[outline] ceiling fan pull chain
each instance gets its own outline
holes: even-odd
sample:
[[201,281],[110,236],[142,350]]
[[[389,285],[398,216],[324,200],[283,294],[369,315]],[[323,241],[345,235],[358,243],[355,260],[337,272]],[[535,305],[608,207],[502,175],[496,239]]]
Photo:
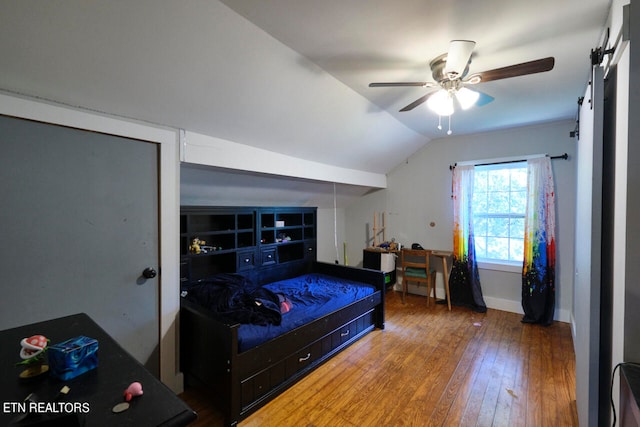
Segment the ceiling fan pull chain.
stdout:
[[451,115],[449,115],[449,128],[447,132],[447,135],[451,135],[452,134],[451,125]]
[[441,130],[442,128],[441,121],[441,117],[443,116],[439,115],[438,116],[438,127],[437,125],[438,130]]

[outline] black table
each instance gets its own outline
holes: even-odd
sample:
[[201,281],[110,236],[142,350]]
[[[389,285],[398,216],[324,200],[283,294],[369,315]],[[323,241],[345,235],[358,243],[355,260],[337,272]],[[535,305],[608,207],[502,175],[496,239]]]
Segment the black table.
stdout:
[[640,365],[633,363],[625,363],[621,365],[620,376],[620,421],[619,425],[622,427],[630,427],[640,425]]
[[[166,386],[157,379],[119,345],[85,313],[65,317],[6,330],[0,332],[0,426],[11,425],[20,414],[20,408],[14,404],[22,401],[32,392],[40,402],[53,402],[46,413],[24,419],[18,425],[39,425],[132,426],[185,426],[196,418],[196,414]],[[19,378],[19,374],[26,366],[14,366],[19,360],[20,342],[23,338],[39,334],[46,336],[52,345],[80,335],[98,340],[98,367],[75,378],[62,382],[47,373],[33,379],[25,380]],[[124,401],[123,392],[135,380],[142,384],[144,394],[133,399],[128,410],[115,414],[111,409],[117,404]],[[56,403],[56,395],[60,402],[77,403],[71,415],[66,413],[73,405],[66,405],[64,410]],[[58,392],[65,385],[70,388],[69,393],[60,397]]]

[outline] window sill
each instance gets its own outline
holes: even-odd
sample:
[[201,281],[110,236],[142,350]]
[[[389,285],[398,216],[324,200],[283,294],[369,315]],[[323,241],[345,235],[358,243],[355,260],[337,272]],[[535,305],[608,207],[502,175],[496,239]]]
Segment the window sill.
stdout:
[[485,261],[478,261],[478,268],[480,269],[489,270],[502,271],[516,273],[522,273],[522,263],[495,262]]

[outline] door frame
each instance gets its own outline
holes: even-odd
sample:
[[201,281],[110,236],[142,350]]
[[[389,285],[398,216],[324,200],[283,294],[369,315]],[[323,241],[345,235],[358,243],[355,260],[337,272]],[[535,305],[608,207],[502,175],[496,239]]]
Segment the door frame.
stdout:
[[177,260],[179,259],[179,130],[139,123],[135,121],[81,110],[68,107],[0,93],[0,114],[47,123],[146,141],[159,144],[159,165],[158,174],[159,196],[159,274],[159,328],[160,380],[177,393],[181,392],[183,387],[182,377],[177,368],[177,340],[179,305],[179,269]]

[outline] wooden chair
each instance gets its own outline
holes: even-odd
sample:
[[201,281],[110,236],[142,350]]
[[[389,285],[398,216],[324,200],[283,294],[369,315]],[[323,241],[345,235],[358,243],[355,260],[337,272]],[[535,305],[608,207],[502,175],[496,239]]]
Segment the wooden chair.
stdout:
[[436,299],[435,276],[435,270],[430,269],[430,260],[431,250],[404,249],[404,247],[401,251],[402,290],[402,302],[405,303],[405,297],[407,290],[407,286],[409,281],[420,283],[426,283],[427,287],[427,305],[428,307],[432,287],[433,291],[434,302]]

